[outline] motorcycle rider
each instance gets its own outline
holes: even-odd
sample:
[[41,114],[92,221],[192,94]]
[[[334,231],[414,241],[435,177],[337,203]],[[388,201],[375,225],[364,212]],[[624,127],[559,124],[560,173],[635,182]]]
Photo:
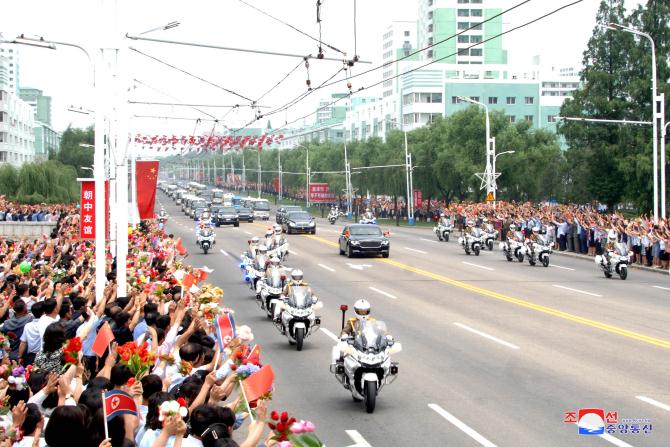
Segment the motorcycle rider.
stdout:
[[440,219],[439,224],[446,227],[450,227],[451,225],[450,219],[443,213],[440,214]]
[[608,230],[608,236],[604,251],[603,252],[603,261],[605,265],[609,265],[612,255],[616,250],[617,239],[618,240],[616,231],[613,229]]
[[[284,286],[280,300],[284,303],[292,293],[292,288],[298,286],[305,286],[309,287],[309,284],[303,279],[304,277],[303,271],[299,269],[295,269],[291,271],[291,280],[287,282]],[[280,320],[281,311],[280,306],[275,306],[273,318],[275,322],[279,322]],[[313,293],[312,295],[314,298],[315,296]]]
[[162,219],[167,217],[167,214],[164,208],[165,207],[161,207],[161,208],[158,215],[159,219]]
[[268,229],[265,234],[265,244],[268,250],[271,250],[274,246],[274,241],[273,239],[274,233],[272,229]]
[[347,320],[344,327],[341,332],[340,336],[340,340],[337,345],[333,347],[331,355],[333,364],[339,363],[343,362],[343,349],[347,344],[347,339],[351,338],[364,329],[368,323],[372,323],[376,320],[370,316],[371,307],[369,302],[364,299],[360,299],[355,302],[354,307],[355,316]]
[[374,219],[374,215],[370,209],[371,208],[366,208],[366,210],[363,216],[364,219],[370,220]]

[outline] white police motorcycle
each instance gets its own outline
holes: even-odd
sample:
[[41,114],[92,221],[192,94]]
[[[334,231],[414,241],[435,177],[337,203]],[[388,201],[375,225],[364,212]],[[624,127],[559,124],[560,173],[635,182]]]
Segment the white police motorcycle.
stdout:
[[545,234],[538,234],[536,241],[532,241],[531,239],[527,238],[524,245],[519,251],[527,258],[530,265],[535,266],[538,261],[545,267],[549,267],[550,256],[553,251],[550,244],[547,240]]
[[392,336],[387,334],[385,322],[380,321],[367,322],[364,328],[353,337],[346,340],[347,345],[342,348],[343,355],[343,361],[331,364],[330,370],[345,389],[349,390],[354,401],[358,402],[362,401],[367,413],[371,413],[375,410],[377,396],[383,387],[394,382],[398,374],[398,362],[391,362],[391,355],[398,353],[402,350],[401,344],[395,342]]
[[291,287],[291,294],[282,300],[280,299],[271,299],[270,306],[275,306],[280,312],[279,318],[274,321],[275,326],[282,334],[287,336],[290,345],[295,344],[297,351],[302,351],[304,339],[316,331],[320,327],[321,318],[315,314],[315,310],[321,309],[324,305],[317,298],[313,296],[310,287],[295,285]]
[[203,250],[205,255],[206,255],[211,248],[216,244],[214,231],[209,227],[205,227],[200,230],[197,239],[197,245]]
[[467,255],[470,255],[471,251],[477,256],[479,256],[481,249],[482,245],[483,233],[478,227],[473,227],[471,231],[463,236],[459,237],[459,242]]
[[443,241],[448,242],[450,235],[453,230],[453,224],[446,225],[440,220],[437,226],[433,227],[433,231],[436,235],[439,241]]
[[283,273],[281,267],[270,266],[263,280],[257,282],[257,293],[256,297],[259,305],[267,314],[268,318],[272,318],[274,314],[274,310],[275,304],[271,303],[274,301],[280,300],[284,284],[286,277]]
[[606,278],[610,278],[616,273],[623,280],[627,280],[628,268],[631,253],[627,249],[626,245],[622,243],[617,243],[614,251],[609,251],[608,253],[609,261],[606,256],[598,255],[595,258],[595,263],[600,266]]
[[518,240],[514,238],[507,238],[507,241],[503,242],[500,242],[499,247],[506,257],[507,261],[512,262],[515,257],[519,262],[524,262],[524,254],[522,251],[523,244]]
[[489,223],[490,224],[486,224],[486,230],[484,233],[484,245],[491,251],[493,250],[494,244],[498,237],[499,233],[498,231],[494,229],[493,225]]

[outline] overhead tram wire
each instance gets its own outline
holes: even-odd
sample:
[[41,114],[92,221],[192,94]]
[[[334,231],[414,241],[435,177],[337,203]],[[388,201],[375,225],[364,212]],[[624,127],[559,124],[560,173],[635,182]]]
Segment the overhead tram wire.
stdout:
[[129,47],[129,49],[137,53],[153,60],[176,70],[212,86],[222,90],[228,93],[244,99],[249,102],[253,103],[252,99],[239,93],[212,82],[178,67],[177,67],[158,58],[145,53],[133,47]]
[[307,33],[284,21],[262,10],[257,7],[250,4],[243,0],[237,0],[239,1],[247,6],[268,17],[280,23],[309,38],[316,42],[324,45],[334,51],[346,56],[346,53],[333,46],[314,37]]
[[[133,81],[148,88],[165,96],[175,101],[182,102],[182,101],[175,97],[158,89],[147,84],[135,78],[134,77]],[[197,107],[193,106],[187,106],[197,111],[202,114],[211,118],[215,119],[217,117]]]
[[291,70],[284,77],[268,90],[264,93],[255,101],[254,102],[255,104],[262,100],[263,98],[274,90],[292,74],[304,63],[301,61]]
[[[164,106],[189,107],[221,108],[231,108],[252,107],[252,105],[239,104],[231,105],[205,104],[179,103],[158,102],[150,101],[128,101],[129,104],[149,105]],[[259,106],[257,105],[253,107],[260,108],[271,108],[268,106]]]
[[[349,98],[358,92],[370,89],[382,84],[383,82],[397,78],[421,69],[448,58],[457,55],[458,51],[420,66],[411,69],[365,87],[361,87],[356,91],[332,101],[325,105],[308,114],[286,123],[282,126],[274,130],[279,131],[294,123],[309,117],[337,103],[346,98]],[[489,41],[510,33],[535,23],[568,8],[583,2],[585,0],[577,0],[564,5],[536,18],[486,39],[485,39],[466,48],[469,49],[483,44]]]

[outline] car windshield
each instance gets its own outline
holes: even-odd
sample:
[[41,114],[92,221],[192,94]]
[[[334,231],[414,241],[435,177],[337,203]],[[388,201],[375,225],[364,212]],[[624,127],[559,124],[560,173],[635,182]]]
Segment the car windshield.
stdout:
[[374,226],[354,226],[350,227],[350,231],[351,235],[360,236],[382,236],[381,228]]
[[239,213],[248,213],[251,211],[247,208],[240,207],[238,210]]
[[304,212],[291,212],[288,217],[292,220],[310,220],[310,217],[308,213]]
[[219,214],[237,214],[236,208],[230,207],[219,208]]
[[200,214],[204,212],[205,210],[205,208],[203,207],[198,207],[200,208],[196,208],[195,211],[196,214]]
[[254,209],[258,211],[269,211],[270,209],[269,204],[266,202],[259,202],[255,204]]
[[285,212],[300,211],[302,211],[301,207],[297,206],[289,206],[284,208]]
[[313,304],[312,299],[312,294],[310,288],[305,286],[292,286],[292,294],[288,298],[288,304],[293,307],[302,309],[307,308]]
[[356,333],[354,340],[354,348],[360,351],[378,353],[386,349],[387,345],[386,335],[387,331],[385,323],[381,321],[377,321],[371,322],[367,321],[363,323],[363,328]]

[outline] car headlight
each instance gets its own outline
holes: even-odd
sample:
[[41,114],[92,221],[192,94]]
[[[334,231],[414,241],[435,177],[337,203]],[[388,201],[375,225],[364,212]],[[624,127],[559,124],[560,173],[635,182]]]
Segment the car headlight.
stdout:
[[315,226],[315,221],[314,223],[313,221],[309,223],[309,226]]
[[389,241],[387,240],[382,240],[382,245],[388,245],[389,243]]
[[289,222],[289,226],[294,227],[295,225],[295,223],[291,222]]
[[353,245],[359,245],[360,243],[360,242],[356,240],[354,240],[350,241],[350,244]]

